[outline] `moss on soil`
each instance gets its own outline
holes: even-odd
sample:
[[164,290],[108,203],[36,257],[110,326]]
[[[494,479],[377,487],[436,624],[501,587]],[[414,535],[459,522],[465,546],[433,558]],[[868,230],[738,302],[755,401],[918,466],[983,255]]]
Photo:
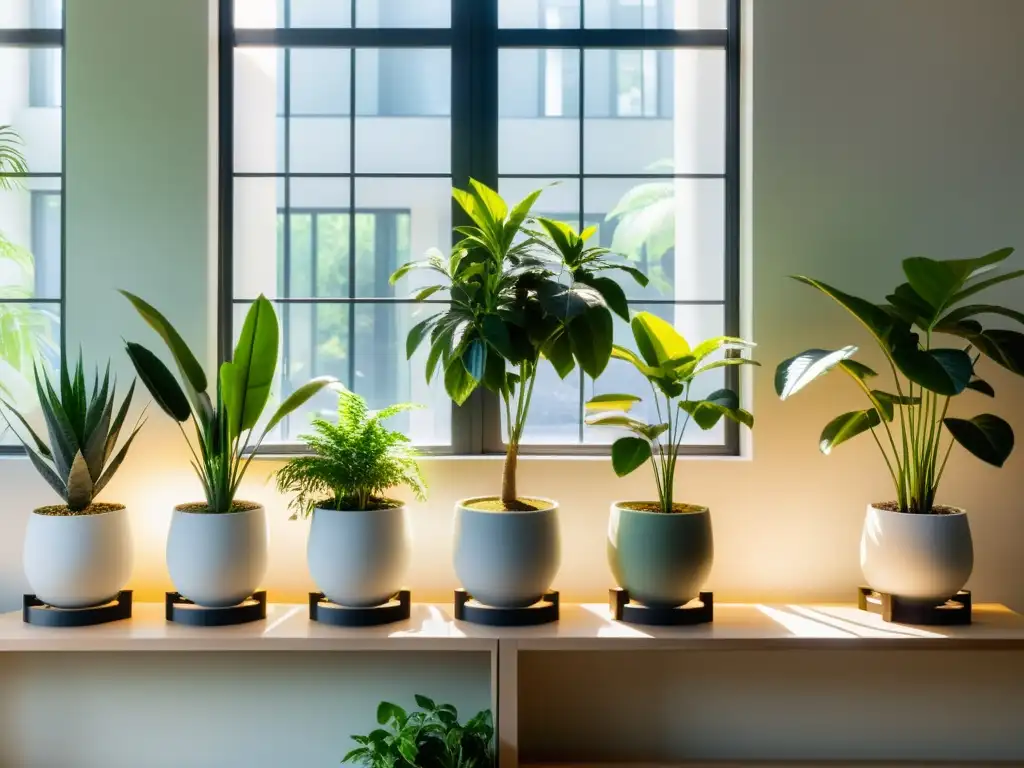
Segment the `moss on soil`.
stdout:
[[555,508],[551,502],[529,497],[518,497],[514,503],[507,504],[497,497],[491,497],[482,499],[477,499],[465,504],[467,508],[483,511],[496,512],[522,512],[541,511]]
[[[192,513],[196,513],[217,514],[211,510],[206,502],[196,502],[179,505],[175,507],[176,511]],[[234,501],[228,513],[235,513],[255,510],[259,508],[260,504],[254,502],[242,501]]]
[[[660,513],[662,510],[660,503],[656,502],[623,502],[618,504],[619,507],[634,511]],[[681,514],[702,512],[706,510],[706,507],[681,503],[674,503],[670,514]]]
[[365,510],[355,510],[354,506],[343,500],[340,506],[335,498],[328,498],[316,504],[316,508],[332,511],[378,511],[398,508],[404,506],[403,502],[395,499],[385,498],[371,498]]
[[125,509],[125,505],[109,503],[93,503],[84,509],[75,511],[71,510],[67,505],[54,505],[37,508],[33,513],[47,516],[69,517],[97,515]]

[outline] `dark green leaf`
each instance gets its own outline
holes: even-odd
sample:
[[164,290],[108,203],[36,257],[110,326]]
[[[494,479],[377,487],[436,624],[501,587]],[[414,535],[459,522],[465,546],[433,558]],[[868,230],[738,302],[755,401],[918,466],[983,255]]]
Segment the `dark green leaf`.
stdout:
[[652,454],[651,444],[646,440],[635,437],[623,437],[615,441],[612,446],[612,466],[617,476],[622,477],[631,473],[651,458]]
[[971,320],[965,320],[955,325],[943,324],[936,329],[942,332],[959,336],[967,340],[979,351],[1001,366],[1019,375],[1024,375],[1024,335],[1019,332],[999,329],[985,330]]
[[457,405],[462,405],[477,386],[477,381],[466,369],[462,357],[452,357],[448,362],[445,369],[445,388],[448,395]]
[[501,393],[506,385],[507,380],[506,378],[505,359],[491,348],[486,348],[486,352],[484,372],[482,382],[489,391],[497,393]]
[[596,378],[604,371],[610,358],[613,342],[613,321],[610,313],[604,306],[590,310],[582,317],[568,324],[568,334],[574,356],[582,369],[589,377]]
[[407,336],[406,343],[406,351],[407,359],[411,359],[417,348],[440,316],[441,315],[435,314],[419,322],[411,328]]
[[564,379],[575,367],[572,344],[567,331],[561,329],[551,338],[542,351],[544,357],[550,361],[560,378]]
[[906,343],[897,344],[892,350],[892,358],[896,365],[907,378],[925,389],[940,395],[951,396],[961,393],[967,385],[973,374],[973,364],[969,355],[961,349],[939,349],[923,350],[918,348],[916,337]]
[[952,298],[949,305],[955,305],[967,298],[995,285],[1024,276],[1024,270],[1017,270],[1015,271],[996,276],[985,280],[970,284]]
[[862,381],[878,375],[873,369],[861,363],[851,359],[846,359],[839,362],[839,367],[851,375]]
[[58,495],[62,499],[66,499],[67,491],[66,487],[64,483],[51,466],[22,440],[21,441],[32,464],[40,475]]
[[545,312],[551,316],[567,322],[593,308],[603,307],[605,302],[601,294],[594,288],[583,284],[579,284],[569,287],[551,280],[545,280],[535,287],[537,298]]
[[968,383],[967,388],[973,390],[993,398],[995,394],[994,388],[986,381],[979,378],[974,379]]
[[775,389],[780,398],[784,400],[798,392],[814,380],[850,358],[858,351],[858,347],[850,345],[838,350],[810,349],[784,361],[777,366],[774,381]]
[[971,277],[1004,260],[1014,251],[1009,248],[1005,248],[975,259],[938,261],[923,257],[917,257],[904,260],[903,269],[910,284],[919,296],[933,308],[932,318],[949,305]]
[[940,325],[949,323],[954,324],[966,319],[982,314],[993,314],[1003,316],[1024,324],[1024,313],[1018,311],[995,305],[965,305],[952,310],[939,321]]
[[187,398],[170,371],[159,358],[147,349],[134,342],[126,342],[126,350],[140,379],[159,407],[168,415],[180,423],[187,421],[191,414]]
[[855,411],[843,414],[829,422],[822,432],[819,445],[820,451],[827,456],[833,448],[852,438],[877,426],[881,423],[881,418],[878,412],[873,408],[867,410]]
[[1014,434],[1009,424],[997,416],[990,414],[981,414],[969,420],[954,418],[947,418],[943,421],[955,440],[976,457],[987,463],[998,467],[1002,467],[1014,448]]
[[[401,720],[405,720],[406,714],[402,708],[392,703],[383,700],[378,706],[377,713],[377,722],[381,725],[386,725],[391,719]],[[369,735],[373,738],[373,732]],[[385,738],[388,734],[384,732]]]
[[448,347],[448,341],[445,337],[432,342],[425,366],[426,379],[428,383],[432,381],[438,364]]
[[482,319],[480,326],[480,331],[485,341],[499,354],[507,360],[514,363],[519,361],[516,349],[513,347],[508,329],[504,321],[498,315],[485,315]]
[[876,405],[876,410],[880,408],[880,414],[886,422],[891,422],[895,414],[895,406],[900,405],[918,405],[922,402],[920,397],[912,397],[896,395],[878,390],[871,390],[871,396]]
[[900,316],[908,323],[917,323],[925,327],[931,324],[936,315],[936,309],[920,296],[909,283],[903,283],[897,287],[893,294],[886,297],[890,304],[900,312]]
[[598,290],[610,310],[627,322],[630,321],[629,309],[626,296],[623,290],[616,281],[606,277],[590,277],[587,281],[590,285]]
[[721,389],[711,393],[704,400],[695,401],[687,400],[679,403],[679,408],[690,415],[695,423],[704,431],[713,428],[723,416],[752,429],[754,423],[753,416],[748,412],[740,408],[738,395],[734,391],[727,389]]

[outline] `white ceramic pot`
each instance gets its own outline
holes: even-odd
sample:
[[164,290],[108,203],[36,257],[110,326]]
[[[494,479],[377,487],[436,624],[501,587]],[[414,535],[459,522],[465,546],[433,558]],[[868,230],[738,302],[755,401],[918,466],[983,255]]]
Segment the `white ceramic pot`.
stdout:
[[411,532],[406,508],[402,506],[382,510],[352,511],[316,508],[313,512],[307,547],[307,558],[310,574],[319,589],[331,601],[342,606],[365,607],[382,605],[401,589],[410,558]]
[[908,599],[931,603],[939,603],[952,597],[965,585],[971,574],[973,566],[973,546],[967,513],[960,508],[949,514],[915,514],[895,512],[868,505],[862,534],[860,552],[862,572],[868,585],[875,590]]
[[166,551],[167,566],[176,590],[196,604],[207,607],[225,607],[239,604],[256,591],[265,575],[267,567],[267,520],[264,507],[260,505],[253,509],[221,514],[188,511],[179,507],[174,509]]
[[101,605],[113,599],[126,585],[131,575],[133,562],[132,541],[127,509],[121,508],[96,514],[64,516],[45,515],[36,511],[30,516],[24,544],[24,571],[33,593],[46,604],[60,608],[80,608]]
[[630,598],[650,607],[673,608],[685,604],[697,596],[709,576],[713,562],[713,540],[710,513],[707,507],[669,514],[630,509],[613,502],[609,520],[607,551],[609,566],[619,586],[628,591]]
[[560,566],[560,537],[556,502],[531,496],[551,507],[534,511],[489,511],[472,508],[466,505],[480,499],[467,499],[456,504],[454,563],[456,573],[466,591],[477,601],[490,606],[511,608],[526,607],[538,602],[550,588]]

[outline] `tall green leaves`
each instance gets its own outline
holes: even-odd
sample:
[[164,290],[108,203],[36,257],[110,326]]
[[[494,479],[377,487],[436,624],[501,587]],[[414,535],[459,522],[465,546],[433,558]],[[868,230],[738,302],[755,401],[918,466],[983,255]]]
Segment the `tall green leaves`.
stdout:
[[[952,400],[969,389],[993,398],[993,388],[975,375],[978,358],[984,356],[1012,372],[1024,376],[1024,332],[1000,328],[984,329],[977,317],[991,315],[1024,324],[1024,313],[996,305],[962,303],[989,287],[1024,276],[1024,269],[993,276],[992,272],[1013,253],[1013,249],[1003,248],[978,258],[940,261],[917,256],[902,262],[906,280],[886,297],[887,304],[876,305],[808,277],[795,278],[821,291],[853,315],[871,334],[892,370],[896,395],[870,388],[865,381],[876,373],[850,359],[857,347],[833,351],[812,349],[781,362],[776,371],[776,390],[783,400],[839,365],[869,401],[871,408],[842,414],[824,427],[819,443],[823,453],[860,434],[872,433],[890,472],[902,512],[930,512],[952,443],[956,442],[985,462],[1001,467],[1013,449],[1013,431],[1005,421],[989,413],[969,419],[946,417]],[[936,346],[933,336],[942,333],[967,341],[963,348]],[[943,426],[950,435],[943,441]]]
[[153,352],[135,342],[126,342],[127,352],[142,382],[162,410],[180,425],[192,418],[195,431],[195,443],[185,438],[192,454],[192,465],[203,487],[209,513],[226,513],[232,511],[235,495],[255,452],[269,433],[287,415],[300,407],[322,389],[336,384],[336,379],[322,376],[298,388],[279,406],[255,442],[251,438],[269,399],[276,372],[279,341],[279,324],[271,303],[262,294],[250,307],[242,327],[232,360],[222,363],[217,380],[218,388],[214,399],[207,392],[208,380],[197,359],[178,332],[158,310],[137,296],[122,291],[143,318],[163,340],[178,369],[180,382]]

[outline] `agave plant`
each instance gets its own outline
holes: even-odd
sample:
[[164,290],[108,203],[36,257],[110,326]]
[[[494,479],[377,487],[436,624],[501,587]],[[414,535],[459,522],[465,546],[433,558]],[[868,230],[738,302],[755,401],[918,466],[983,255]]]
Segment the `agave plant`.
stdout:
[[752,429],[753,415],[739,407],[739,395],[731,389],[720,389],[701,399],[690,399],[693,382],[702,374],[727,366],[760,364],[748,357],[734,356],[710,359],[719,350],[740,352],[755,345],[740,338],[719,336],[693,346],[666,321],[648,312],[639,312],[630,323],[639,354],[616,344],[611,357],[629,362],[650,383],[659,423],[650,424],[627,413],[641,398],[632,394],[601,394],[590,399],[585,407],[594,414],[586,418],[587,425],[618,428],[632,433],[615,441],[612,446],[613,470],[621,477],[631,473],[649,461],[653,468],[659,503],[659,511],[665,513],[675,512],[674,485],[678,457],[684,435],[691,421],[704,430],[712,429],[724,417]]
[[80,354],[73,375],[64,359],[61,364],[59,394],[46,375],[35,369],[35,381],[39,401],[49,438],[49,447],[32,428],[25,417],[8,402],[0,397],[0,402],[16,419],[27,433],[34,447],[14,429],[4,412],[4,417],[12,432],[18,435],[34,467],[65,503],[70,513],[87,513],[95,498],[110,481],[123,461],[143,422],[141,414],[131,433],[117,453],[115,449],[133,397],[135,385],[134,380],[120,405],[116,407],[116,381],[111,382],[109,362],[101,384],[96,369],[91,388],[87,388]]

